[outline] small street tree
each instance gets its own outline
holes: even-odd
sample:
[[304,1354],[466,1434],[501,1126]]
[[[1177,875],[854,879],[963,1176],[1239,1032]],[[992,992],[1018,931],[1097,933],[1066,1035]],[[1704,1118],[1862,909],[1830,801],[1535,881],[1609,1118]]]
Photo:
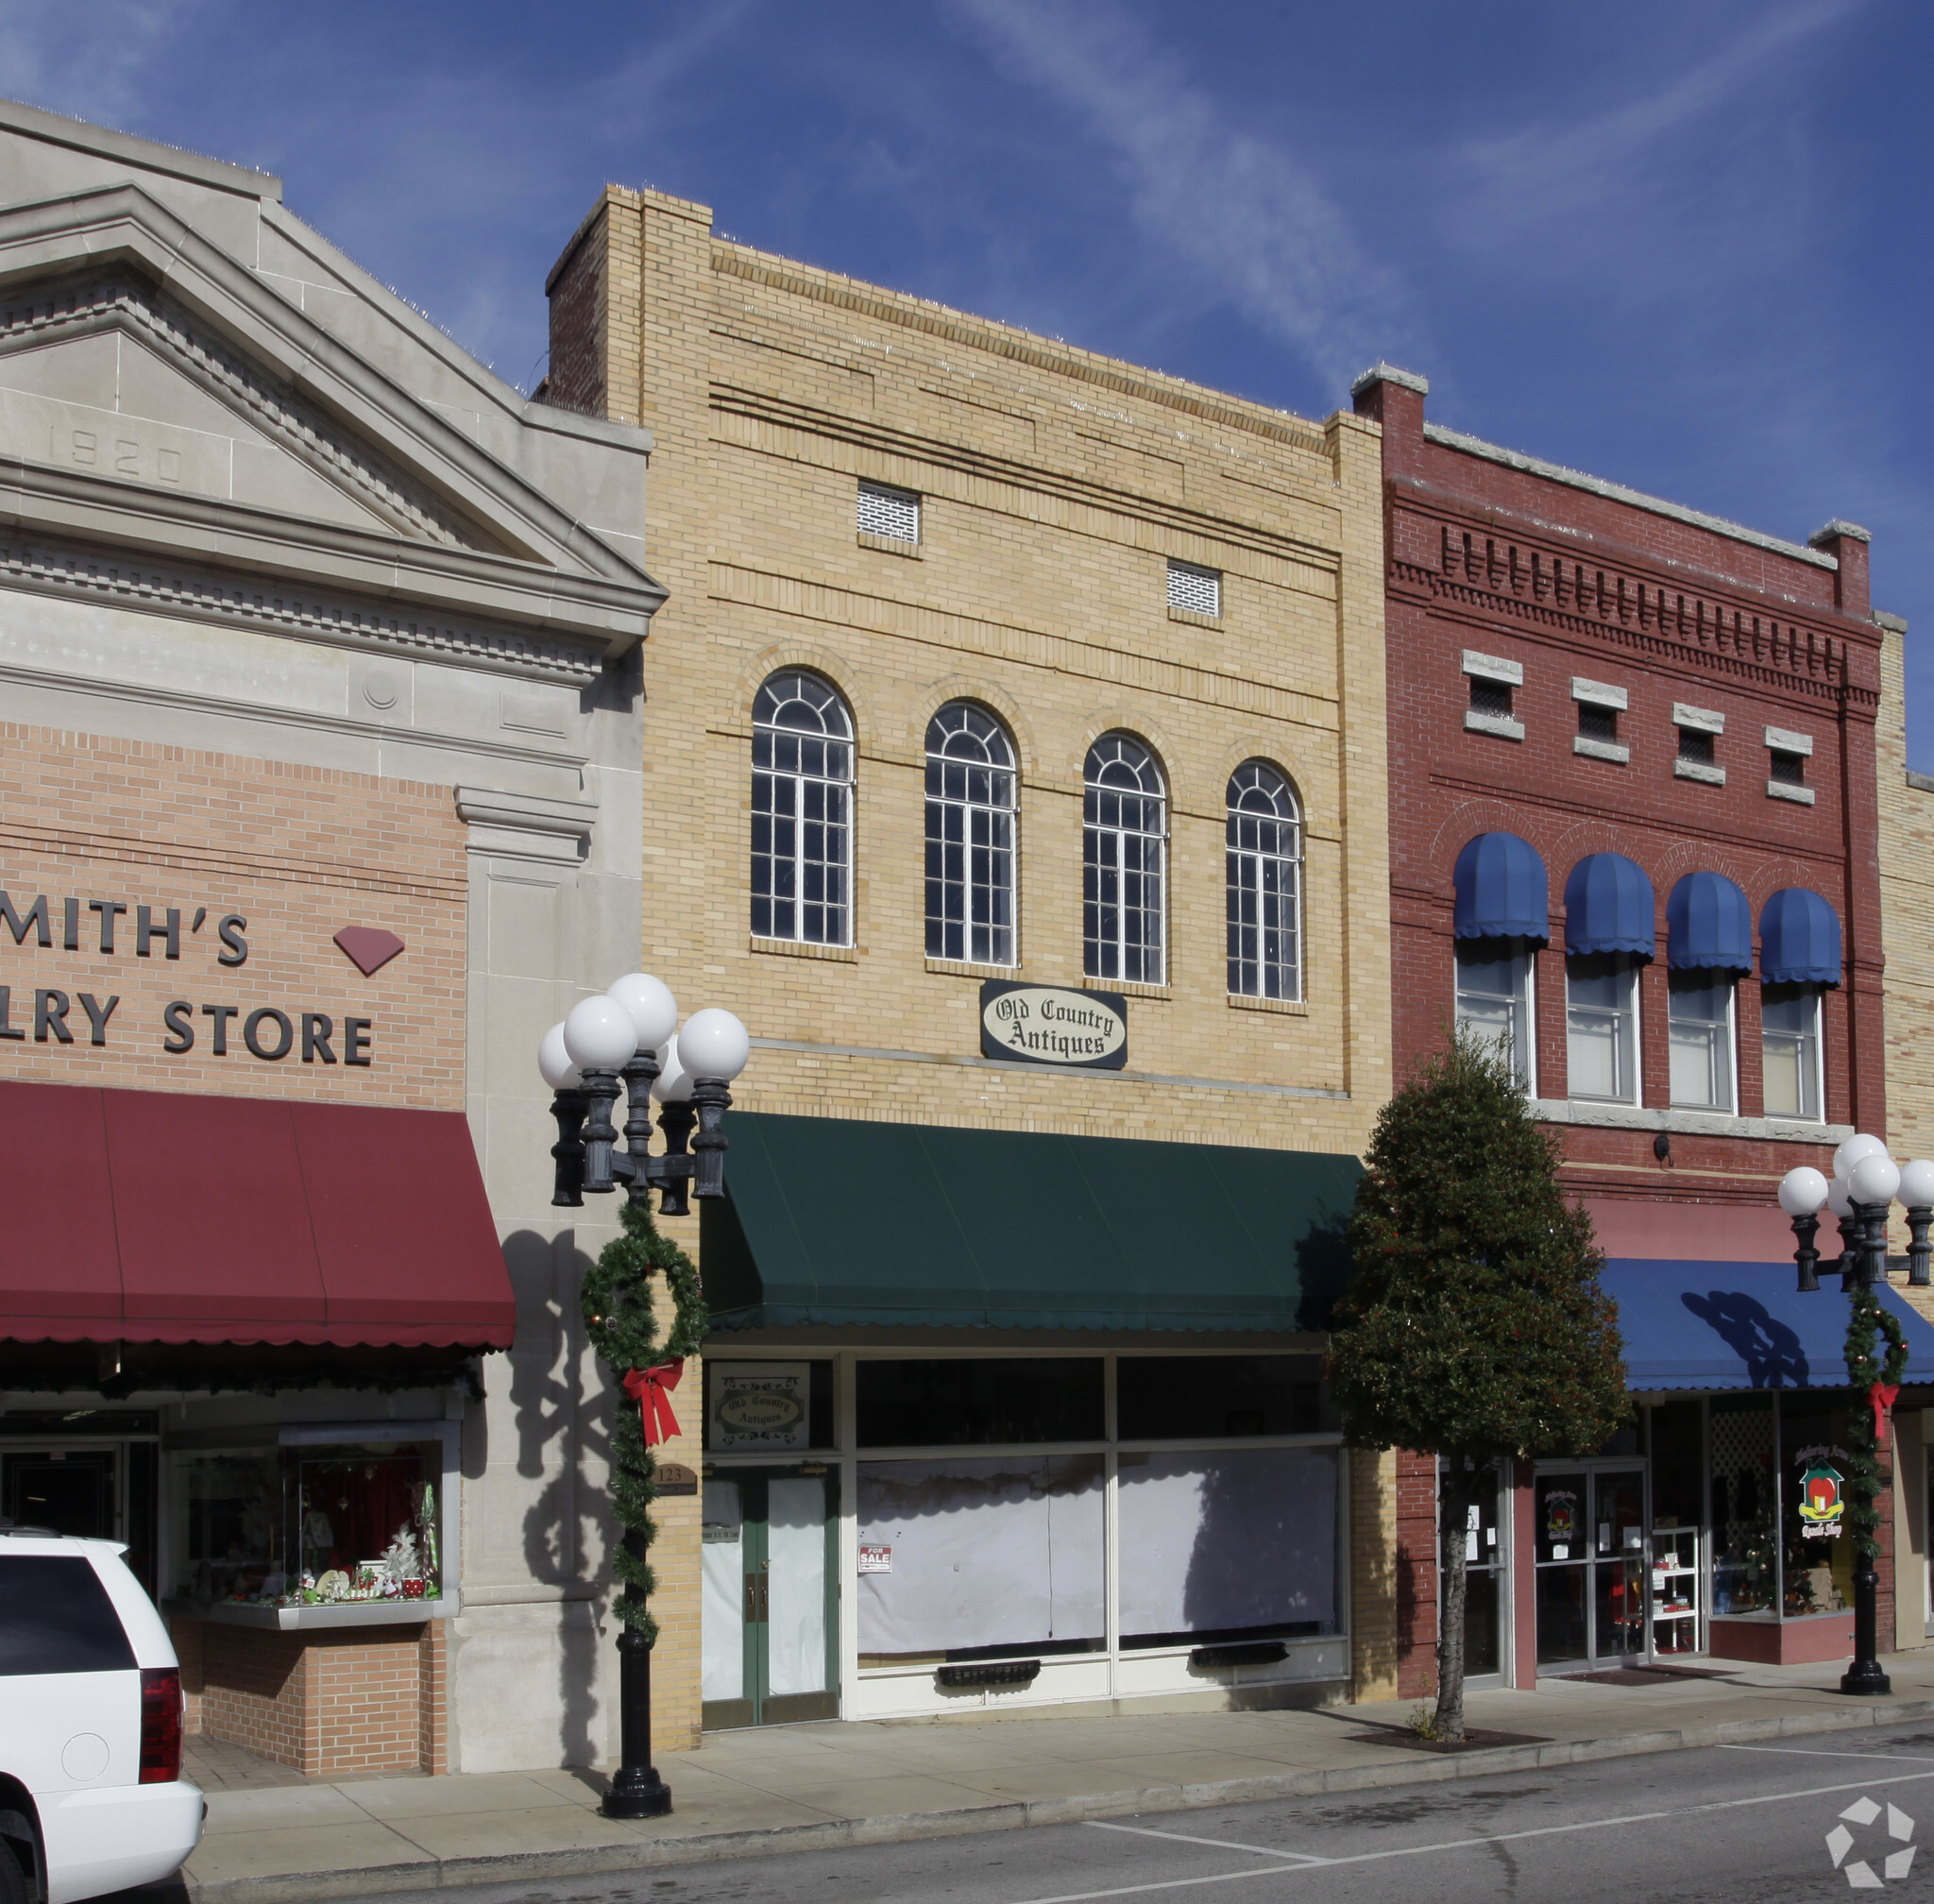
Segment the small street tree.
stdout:
[[1460,1028],[1446,1050],[1428,1060],[1380,1114],[1349,1229],[1354,1270],[1333,1316],[1329,1372],[1349,1444],[1367,1449],[1398,1448],[1440,1456],[1441,1608],[1435,1736],[1463,1740],[1467,1524],[1492,1464],[1518,1457],[1590,1454],[1625,1420],[1629,1407],[1615,1306],[1597,1283],[1603,1262],[1587,1214],[1569,1205],[1557,1179],[1559,1142],[1537,1126],[1505,1055]]

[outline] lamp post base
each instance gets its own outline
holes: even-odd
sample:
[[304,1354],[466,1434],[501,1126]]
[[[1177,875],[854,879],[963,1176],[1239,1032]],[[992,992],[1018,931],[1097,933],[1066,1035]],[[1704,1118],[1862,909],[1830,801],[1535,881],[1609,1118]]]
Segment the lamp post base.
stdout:
[[670,1789],[660,1778],[655,1767],[622,1767],[615,1776],[599,1808],[602,1816],[620,1820],[636,1820],[669,1815],[672,1809]]
[[1855,1626],[1855,1658],[1841,1683],[1841,1692],[1854,1696],[1886,1696],[1892,1693],[1891,1681],[1877,1659],[1877,1599],[1878,1574],[1871,1561],[1863,1561],[1853,1573]]
[[1892,1692],[1891,1680],[1876,1660],[1857,1660],[1842,1677],[1840,1690],[1845,1694],[1856,1696],[1889,1696]]

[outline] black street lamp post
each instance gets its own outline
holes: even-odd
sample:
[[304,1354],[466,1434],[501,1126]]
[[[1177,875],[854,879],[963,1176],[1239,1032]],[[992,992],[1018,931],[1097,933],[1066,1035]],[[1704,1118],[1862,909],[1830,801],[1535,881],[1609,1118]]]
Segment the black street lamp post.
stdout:
[[[554,1094],[551,1112],[557,1125],[553,1207],[581,1208],[585,1195],[610,1194],[622,1185],[631,1203],[648,1208],[652,1191],[660,1193],[659,1215],[688,1216],[688,1197],[722,1198],[728,1086],[749,1057],[749,1035],[733,1014],[714,1008],[694,1013],[678,1034],[676,1002],[660,980],[635,973],[617,981],[604,995],[581,1000],[540,1043],[539,1068]],[[651,1760],[651,1639],[628,1619],[619,1634],[620,1763],[599,1810],[607,1817],[635,1820],[670,1813],[672,1796]],[[644,1533],[628,1529],[622,1539],[631,1557],[643,1563]],[[666,1148],[659,1156],[650,1153],[653,1099]],[[621,1149],[613,1114],[620,1094],[627,1099]],[[629,1582],[623,1596],[641,1614],[643,1595]]]
[[[1897,1195],[1906,1206],[1911,1242],[1909,1256],[1910,1284],[1930,1284],[1930,1227],[1934,1227],[1934,1162],[1919,1161],[1896,1167],[1880,1139],[1858,1133],[1836,1149],[1832,1182],[1819,1170],[1805,1165],[1789,1172],[1779,1186],[1779,1204],[1792,1221],[1800,1292],[1817,1292],[1822,1261],[1816,1243],[1822,1207],[1829,1207],[1839,1222],[1843,1250],[1838,1258],[1824,1265],[1828,1273],[1839,1273],[1858,1321],[1863,1299],[1886,1280],[1886,1232],[1889,1209]],[[1891,1682],[1878,1660],[1877,1606],[1878,1575],[1870,1538],[1858,1534],[1853,1575],[1855,1658],[1841,1683],[1841,1691],[1856,1697],[1891,1694]],[[1886,1426],[1894,1393],[1884,1379],[1875,1381],[1855,1405],[1873,1409],[1875,1460],[1884,1452]],[[1855,1509],[1871,1514],[1876,1497],[1870,1478],[1854,1496]],[[1871,1357],[1871,1334],[1858,1352]]]

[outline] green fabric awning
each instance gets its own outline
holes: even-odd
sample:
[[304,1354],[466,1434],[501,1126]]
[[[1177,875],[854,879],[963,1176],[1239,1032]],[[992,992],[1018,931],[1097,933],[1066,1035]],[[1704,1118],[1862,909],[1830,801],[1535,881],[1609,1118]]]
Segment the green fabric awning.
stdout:
[[1362,1167],[1354,1157],[1320,1153],[954,1129],[731,1112],[727,1118],[726,1198],[702,1203],[702,1272],[715,1329],[811,1325],[1287,1332],[1320,1330],[1349,1271],[1345,1229]]

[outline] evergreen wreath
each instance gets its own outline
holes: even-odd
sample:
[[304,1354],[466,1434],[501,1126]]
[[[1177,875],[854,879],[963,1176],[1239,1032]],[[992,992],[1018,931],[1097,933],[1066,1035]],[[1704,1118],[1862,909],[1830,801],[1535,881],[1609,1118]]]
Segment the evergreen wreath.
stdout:
[[[592,1346],[620,1386],[626,1373],[697,1353],[706,1332],[707,1313],[696,1266],[675,1242],[660,1233],[643,1198],[621,1206],[622,1234],[608,1243],[585,1279],[580,1300]],[[646,1554],[657,1532],[649,1508],[656,1494],[654,1453],[645,1443],[639,1406],[620,1389],[611,1434],[612,1495],[623,1538],[613,1557],[613,1572],[625,1589],[613,1608],[621,1622],[654,1643],[658,1628],[646,1605],[657,1583]],[[662,1345],[658,1340],[652,1277],[661,1271],[672,1302],[672,1322]]]
[[[1855,1396],[1848,1430],[1847,1519],[1860,1559],[1871,1564],[1878,1559],[1877,1532],[1881,1518],[1875,1503],[1881,1485],[1877,1456],[1880,1451],[1872,1398],[1876,1384],[1897,1391],[1909,1358],[1902,1325],[1872,1287],[1860,1287],[1852,1293],[1844,1354]],[[1875,1353],[1875,1333],[1886,1337],[1885,1359]]]

